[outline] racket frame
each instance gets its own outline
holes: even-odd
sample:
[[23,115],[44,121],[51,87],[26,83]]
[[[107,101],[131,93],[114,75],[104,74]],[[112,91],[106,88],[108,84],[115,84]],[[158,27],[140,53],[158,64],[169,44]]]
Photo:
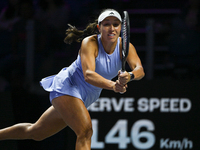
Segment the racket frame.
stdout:
[[121,71],[122,73],[126,71],[125,68],[126,63],[126,59],[128,55],[129,50],[130,34],[130,23],[129,16],[127,11],[123,11],[124,16],[122,22],[121,32],[122,46],[122,69]]

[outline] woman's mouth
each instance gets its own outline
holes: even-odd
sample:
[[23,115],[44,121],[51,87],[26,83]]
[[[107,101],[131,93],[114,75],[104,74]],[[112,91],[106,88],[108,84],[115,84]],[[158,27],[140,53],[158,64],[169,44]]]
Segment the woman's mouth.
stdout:
[[113,34],[108,34],[108,36],[113,37],[115,35]]

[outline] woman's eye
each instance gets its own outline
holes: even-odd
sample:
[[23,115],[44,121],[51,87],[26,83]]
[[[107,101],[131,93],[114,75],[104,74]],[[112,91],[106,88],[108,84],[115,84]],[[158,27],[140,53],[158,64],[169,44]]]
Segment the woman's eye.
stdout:
[[112,25],[115,27],[118,27],[120,25],[117,23]]
[[115,24],[108,23],[104,23],[103,26],[111,26],[111,25],[115,27],[118,27],[119,25],[119,23],[113,23]]
[[111,24],[105,23],[104,26],[109,26]]

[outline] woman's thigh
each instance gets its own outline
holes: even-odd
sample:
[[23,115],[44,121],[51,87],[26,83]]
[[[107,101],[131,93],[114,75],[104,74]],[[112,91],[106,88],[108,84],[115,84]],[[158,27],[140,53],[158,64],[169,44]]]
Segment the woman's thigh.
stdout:
[[71,96],[65,95],[53,99],[52,102],[52,103],[54,107],[59,113],[62,117],[65,122],[77,135],[82,133],[85,131],[91,131],[92,127],[91,119],[88,111],[83,102],[79,99]]
[[55,134],[60,131],[68,125],[64,122],[64,121],[60,115],[55,109],[53,106],[52,106],[48,108],[37,121],[37,122],[30,126],[29,131],[31,131],[32,138],[36,140],[42,140]]

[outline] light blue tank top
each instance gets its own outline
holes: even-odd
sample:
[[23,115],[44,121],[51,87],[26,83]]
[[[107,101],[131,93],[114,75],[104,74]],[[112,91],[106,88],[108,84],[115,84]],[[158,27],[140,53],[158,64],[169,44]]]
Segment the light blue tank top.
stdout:
[[[85,106],[88,107],[99,98],[102,88],[97,87],[90,84],[85,81],[84,78],[82,69],[81,60],[80,56],[78,55],[77,59],[68,67],[62,69],[57,75],[53,76],[47,77],[41,80],[41,85],[45,90],[50,92],[55,91],[64,94],[76,97],[80,99],[84,102]],[[117,76],[118,72],[121,68],[120,50],[119,45],[120,42],[119,37],[117,44],[113,53],[108,55],[105,51],[101,42],[101,37],[102,36],[98,35],[98,46],[99,48],[98,55],[96,58],[96,67],[95,72],[96,72],[105,78],[110,80],[116,76]]]

